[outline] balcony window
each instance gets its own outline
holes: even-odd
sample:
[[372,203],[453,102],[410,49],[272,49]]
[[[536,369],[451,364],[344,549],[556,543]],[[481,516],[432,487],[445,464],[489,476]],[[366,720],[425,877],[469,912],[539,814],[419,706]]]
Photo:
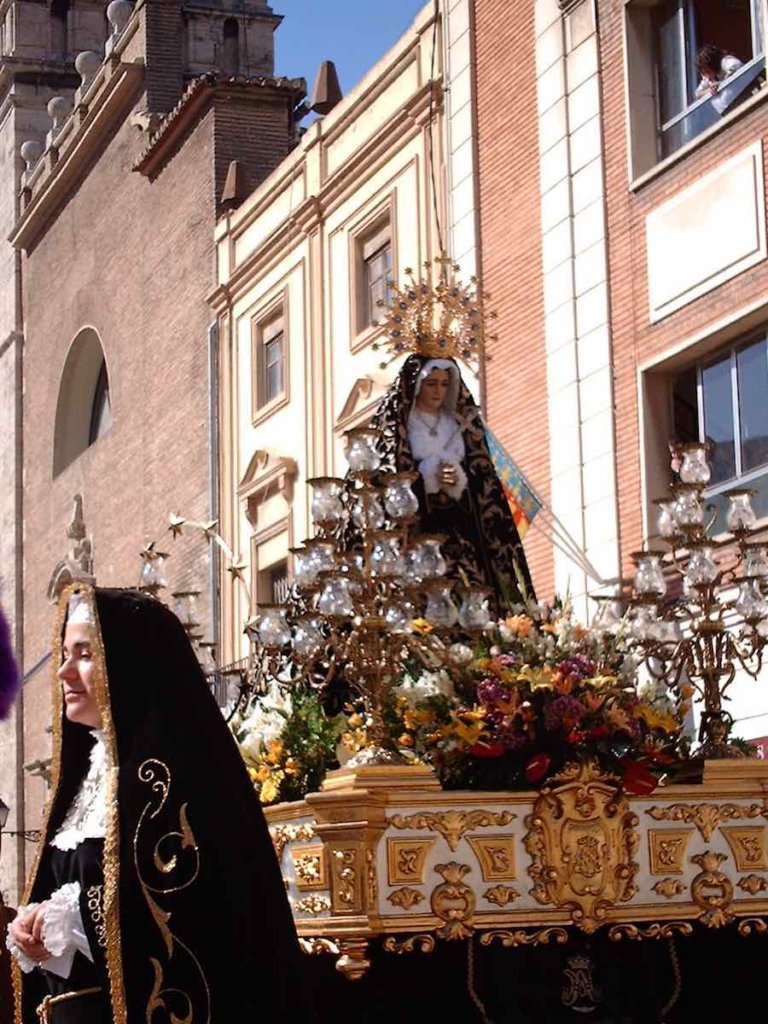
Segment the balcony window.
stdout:
[[754,487],[758,491],[754,504],[760,516],[768,515],[768,338],[763,332],[675,375],[672,382],[673,423],[675,435],[681,440],[709,440],[713,446],[710,461],[712,472],[709,494],[721,515],[727,503],[721,492],[738,485]]
[[[641,174],[715,124],[761,87],[765,81],[762,0],[663,0],[657,4],[636,0],[627,9],[627,57],[631,112],[631,129],[634,175]],[[704,46],[714,48],[718,82],[697,70],[697,56]],[[715,85],[715,92],[709,90],[708,84]]]

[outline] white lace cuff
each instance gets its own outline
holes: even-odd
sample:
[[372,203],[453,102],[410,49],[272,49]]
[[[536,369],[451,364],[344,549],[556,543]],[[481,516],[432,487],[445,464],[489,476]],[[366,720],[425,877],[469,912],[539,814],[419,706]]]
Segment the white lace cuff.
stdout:
[[[16,960],[22,972],[27,973],[31,972],[38,964],[24,953],[18,946],[13,939],[9,931],[6,937],[6,946],[10,953]],[[17,912],[17,918],[21,921],[40,904],[34,903],[27,906],[19,906]]]
[[[54,959],[68,952],[80,951],[92,962],[93,957],[85,931],[79,904],[81,888],[77,881],[63,885],[52,893],[46,907],[43,929],[43,943]],[[51,969],[52,965],[49,960],[43,964],[45,969]]]

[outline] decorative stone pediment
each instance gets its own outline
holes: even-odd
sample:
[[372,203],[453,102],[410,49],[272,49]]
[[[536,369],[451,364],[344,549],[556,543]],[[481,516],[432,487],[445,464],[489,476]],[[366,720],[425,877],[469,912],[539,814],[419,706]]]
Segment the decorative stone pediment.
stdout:
[[255,522],[255,508],[275,494],[281,494],[288,505],[292,504],[294,483],[298,472],[298,466],[294,459],[283,456],[276,456],[263,449],[257,449],[252,456],[245,473],[238,487],[238,496],[247,502],[247,514],[250,521]]
[[336,420],[335,428],[337,432],[341,432],[354,425],[358,425],[360,420],[365,418],[366,413],[371,414],[379,402],[386,385],[374,376],[368,375],[357,378],[349,392]]

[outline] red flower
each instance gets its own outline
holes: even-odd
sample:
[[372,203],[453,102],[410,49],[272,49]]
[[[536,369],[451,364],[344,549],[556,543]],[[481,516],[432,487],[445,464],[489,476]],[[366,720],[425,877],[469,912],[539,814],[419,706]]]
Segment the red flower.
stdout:
[[497,743],[487,744],[489,743],[478,742],[469,751],[470,755],[482,758],[488,758],[499,757],[505,753],[505,749],[501,744]]
[[541,779],[549,769],[551,762],[551,758],[546,754],[540,753],[533,756],[528,762],[525,768],[525,778],[529,783],[533,783]]
[[589,739],[594,740],[606,739],[612,734],[607,725],[599,725],[589,730],[587,734]]
[[657,788],[658,780],[645,766],[637,762],[622,758],[623,772],[623,785],[626,792],[632,795],[645,796],[649,795]]

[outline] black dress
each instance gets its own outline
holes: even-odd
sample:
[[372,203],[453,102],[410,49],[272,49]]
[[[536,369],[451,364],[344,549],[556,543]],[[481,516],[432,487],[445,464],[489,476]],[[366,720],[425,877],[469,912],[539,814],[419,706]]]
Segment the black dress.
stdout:
[[[50,854],[50,865],[56,888],[72,882],[80,883],[80,912],[93,959],[93,963],[78,950],[75,954],[70,975],[66,980],[45,970],[41,972],[52,1000],[48,1005],[51,1024],[110,1024],[111,1018],[108,994],[109,990],[105,957],[105,930],[103,912],[103,839],[86,839],[72,850],[63,851],[52,847]],[[73,998],[59,1001],[63,993],[83,993]]]

